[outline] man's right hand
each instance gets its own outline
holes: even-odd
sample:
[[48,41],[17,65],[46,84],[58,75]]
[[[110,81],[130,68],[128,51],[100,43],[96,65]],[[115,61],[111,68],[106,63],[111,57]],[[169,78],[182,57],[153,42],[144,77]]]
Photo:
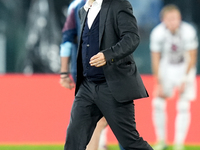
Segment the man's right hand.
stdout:
[[71,90],[72,89],[75,87],[75,84],[70,77],[62,77],[61,75],[60,82],[61,86],[67,88]]

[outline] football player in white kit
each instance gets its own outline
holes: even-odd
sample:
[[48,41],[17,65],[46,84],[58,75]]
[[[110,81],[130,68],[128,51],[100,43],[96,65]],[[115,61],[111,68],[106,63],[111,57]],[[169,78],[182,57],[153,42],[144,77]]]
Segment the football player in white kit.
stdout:
[[152,70],[156,83],[155,93],[154,97],[152,101],[153,111],[153,120],[155,127],[156,134],[158,143],[154,146],[154,150],[162,150],[166,149],[167,145],[166,140],[166,119],[167,121],[166,112],[166,98],[172,97],[175,87],[179,92],[179,98],[176,105],[177,112],[175,124],[174,150],[184,150],[184,143],[188,130],[190,123],[190,102],[196,98],[196,66],[198,43],[197,34],[194,27],[188,23],[182,21],[180,11],[177,6],[171,4],[164,7],[161,12],[161,23],[154,28],[151,33],[150,38],[150,46],[152,61]]

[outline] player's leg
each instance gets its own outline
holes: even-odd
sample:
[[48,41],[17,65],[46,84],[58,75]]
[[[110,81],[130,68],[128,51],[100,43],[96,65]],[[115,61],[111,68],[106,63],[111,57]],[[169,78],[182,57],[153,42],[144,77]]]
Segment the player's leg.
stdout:
[[183,150],[184,148],[184,142],[188,132],[188,130],[190,123],[191,118],[190,109],[190,101],[182,98],[183,99],[180,99],[177,103],[177,115],[175,121],[175,131],[174,146],[174,150]]
[[107,126],[107,122],[104,117],[102,118],[98,121],[98,122],[93,134],[91,139],[88,145],[87,144],[87,149],[85,150],[104,150],[107,148],[103,146],[107,145],[106,144],[106,135],[105,133],[107,132],[104,132],[105,127]]
[[195,70],[192,70],[188,76],[188,77],[185,83],[185,87],[183,92],[181,94],[180,92],[180,97],[177,103],[177,108],[176,106],[177,112],[177,114],[175,122],[175,128],[174,149],[177,150],[182,150],[184,146],[185,139],[187,135],[189,126],[190,126],[191,115],[190,108],[192,99],[193,101],[196,97],[196,85]]
[[196,96],[196,69],[192,69],[189,73],[185,81],[185,87],[181,94],[180,92],[180,97],[177,103],[176,110],[177,108],[177,115],[175,121],[175,131],[174,146],[174,150],[180,150],[184,149],[184,144],[188,131],[189,126],[190,126],[191,115],[190,108],[192,99],[193,100],[195,100]]
[[155,97],[152,101],[152,108],[153,106],[152,114],[153,112],[152,116],[155,131],[157,140],[157,144],[153,147],[154,149],[155,150],[162,150],[166,148],[166,124],[167,120],[166,107],[166,100],[163,98],[159,97]]
[[108,130],[107,125],[108,125],[106,120],[105,119],[104,117],[104,121],[102,121],[105,127],[103,129],[100,136],[99,145],[98,150],[107,150],[107,132]]
[[164,76],[159,80],[161,80],[161,84],[158,89],[157,87],[156,90],[156,94],[152,101],[152,108],[153,108],[152,112],[153,122],[155,129],[156,136],[157,140],[157,144],[153,147],[154,149],[155,150],[163,150],[167,148],[166,138],[167,138],[166,124],[167,122],[166,103],[167,105],[166,99],[167,97],[171,97],[173,95],[174,89],[174,85],[172,80],[170,80],[169,75],[168,73],[167,79],[166,76]]

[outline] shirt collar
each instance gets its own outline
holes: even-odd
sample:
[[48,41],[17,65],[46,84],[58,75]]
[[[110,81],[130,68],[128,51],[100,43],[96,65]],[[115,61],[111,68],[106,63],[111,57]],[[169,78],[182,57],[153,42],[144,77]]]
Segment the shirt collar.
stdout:
[[[96,3],[97,5],[101,7],[103,0],[96,0],[92,3]],[[89,5],[89,0],[87,0],[86,5],[85,3],[84,8],[86,11],[90,8],[91,8]]]
[[103,1],[104,0],[96,0],[96,2],[99,3],[97,4],[101,6]]

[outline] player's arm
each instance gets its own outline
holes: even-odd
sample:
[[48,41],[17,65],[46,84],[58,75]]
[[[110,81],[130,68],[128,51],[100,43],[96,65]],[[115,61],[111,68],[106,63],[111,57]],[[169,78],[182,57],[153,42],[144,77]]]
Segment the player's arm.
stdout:
[[60,78],[60,82],[61,86],[65,87],[66,88],[70,89],[74,88],[74,84],[70,77],[69,76],[69,65],[71,50],[73,49],[72,46],[73,48],[73,43],[68,42],[64,42],[66,43],[61,44],[61,49],[60,53],[61,59]]
[[163,88],[161,82],[160,83],[159,72],[159,68],[161,56],[161,53],[159,52],[151,51],[151,57],[152,61],[151,59],[152,65],[152,71],[153,75],[156,85],[156,87],[154,92],[156,93],[153,93],[157,96],[161,97],[166,98],[166,96],[163,92]]
[[197,60],[197,49],[193,49],[195,50],[190,50],[187,52],[190,58],[188,64],[187,70],[186,71],[186,75],[188,75],[188,74],[192,68],[196,66]]
[[151,61],[152,63],[151,64],[153,76],[154,76],[156,83],[160,83],[159,80],[159,74],[158,76],[159,72],[159,67],[161,55],[160,52],[157,52],[151,51]]
[[188,76],[189,73],[191,69],[195,67],[197,60],[197,54],[198,44],[198,40],[196,32],[194,28],[190,28],[190,31],[188,28],[187,32],[188,32],[185,37],[185,42],[184,42],[186,49],[187,53],[186,51],[187,56],[189,56],[189,59],[186,70],[186,73],[182,80],[182,84],[180,88],[180,92],[184,92],[185,88],[185,84],[187,80]]
[[76,38],[77,34],[76,25],[75,11],[73,7],[73,4],[72,4],[69,6],[68,15],[62,31],[62,39],[63,43],[60,46],[60,56],[61,60],[60,77],[60,82],[61,86],[65,87],[66,88],[72,89],[74,87],[74,83],[73,82],[69,76],[70,71],[69,68],[71,51],[75,49],[73,48],[75,44],[74,42]]
[[196,31],[194,28],[188,28],[187,32],[186,30],[187,33],[185,37],[185,41],[184,44],[187,55],[188,57],[189,55],[189,60],[187,66],[186,74],[185,77],[187,77],[188,73],[189,75],[190,70],[196,66],[197,60],[197,55],[198,43],[198,39]]
[[[61,73],[66,72],[70,73],[69,72],[69,61],[70,57],[61,57],[61,66],[60,71]],[[69,76],[65,74],[61,74],[60,77],[63,78]]]
[[163,37],[162,39],[164,32],[163,34],[162,30],[158,29],[158,27],[157,27],[153,29],[150,35],[150,45],[151,57],[151,61],[152,73],[155,80],[156,84],[159,84],[160,83],[159,78],[159,68],[161,57],[161,53],[162,49]]
[[[74,43],[67,41],[66,42],[61,44],[60,46],[60,50],[61,66],[60,71],[61,73],[65,72],[69,72],[70,71],[69,69],[69,65],[71,52],[73,48]],[[60,74],[63,75],[65,74]]]
[[191,69],[195,67],[197,60],[197,49],[193,49],[195,50],[191,50],[187,51],[187,56],[188,54],[190,58],[189,59],[188,65],[187,66],[186,73],[182,80],[182,83],[179,90],[180,90],[181,93],[184,92],[185,88],[185,83],[187,79],[187,77]]
[[68,70],[69,62],[69,58],[71,57],[61,57],[61,66],[60,73],[61,71],[60,78],[60,82],[61,86],[65,87],[66,88],[71,89],[75,86],[71,83],[73,83],[69,76],[69,68]]
[[166,97],[163,92],[163,87],[160,80],[159,73],[161,57],[163,45],[163,40],[164,42],[163,38],[165,33],[164,33],[162,29],[161,31],[162,28],[154,28],[150,35],[150,42],[151,58],[151,62],[152,72],[155,82],[156,85],[154,93],[155,95],[161,97],[165,98]]

